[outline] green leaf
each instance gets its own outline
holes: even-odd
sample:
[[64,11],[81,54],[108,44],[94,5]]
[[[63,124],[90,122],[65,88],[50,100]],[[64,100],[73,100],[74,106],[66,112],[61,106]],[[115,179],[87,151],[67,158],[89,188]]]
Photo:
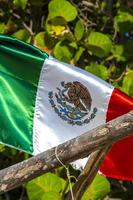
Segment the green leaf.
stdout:
[[78,62],[85,49],[86,48],[80,47],[79,48],[74,57],[74,61],[77,62]]
[[69,43],[66,41],[61,41],[57,43],[54,49],[54,56],[58,59],[65,62],[69,63],[73,56],[73,54],[69,46],[68,47]]
[[41,200],[42,196],[45,195],[49,195],[51,194],[46,194],[44,193],[53,192],[60,193],[64,188],[66,183],[64,182],[66,181],[60,178],[54,174],[50,173],[48,173],[35,179],[29,182],[26,187],[27,189],[29,200]]
[[64,18],[60,16],[56,16],[58,17],[55,17],[51,19],[47,18],[47,22],[48,21],[52,24],[56,26],[56,25],[65,26],[67,24]]
[[82,39],[84,32],[84,25],[83,20],[79,20],[76,24],[74,31],[75,36],[78,41]]
[[78,49],[78,46],[76,42],[74,41],[73,41],[69,43],[69,46],[73,47],[74,49]]
[[127,94],[133,97],[133,70],[130,70],[126,75],[123,80],[122,88],[121,89]]
[[13,2],[16,7],[22,7],[20,8],[25,9],[27,4],[28,0],[14,0]]
[[36,35],[34,41],[35,39],[35,42],[36,46],[41,47],[45,47],[46,46],[45,41],[45,32],[41,32]]
[[90,187],[87,189],[82,198],[82,200],[99,200],[104,198],[110,191],[110,184],[109,182],[105,177],[98,174],[97,174]]
[[51,19],[57,17],[63,17],[67,22],[71,21],[75,19],[77,15],[77,11],[75,7],[69,2],[65,0],[52,0],[49,4],[49,19]]
[[65,24],[64,22],[63,24],[64,20],[61,16],[60,18],[58,17],[54,18],[52,19],[54,20],[47,20],[45,25],[46,29],[49,34],[57,36],[61,35],[61,34],[65,29]]
[[58,193],[53,191],[51,192],[47,192],[42,196],[41,200],[62,200],[61,195]]
[[106,67],[104,65],[95,63],[91,63],[90,65],[85,67],[85,70],[96,75],[97,76],[103,79],[104,80],[106,80],[108,76],[108,72]]
[[[114,45],[112,49],[112,51],[113,57],[111,56],[113,58],[116,58],[116,61],[120,62],[121,61],[125,61],[126,59],[124,55],[123,56],[124,50],[124,46],[122,45]],[[109,58],[108,59],[109,61]]]
[[20,30],[16,32],[11,36],[15,37],[24,41],[27,41],[28,40],[30,36],[29,32],[25,29],[20,29]]
[[88,49],[93,55],[101,57],[107,56],[110,52],[111,51],[112,43],[109,37],[106,35],[102,33],[98,32],[94,32],[90,33],[90,34],[88,38],[87,45]]
[[0,34],[3,34],[5,29],[5,24],[4,23],[0,23]]
[[119,11],[118,15],[114,18],[114,21],[118,32],[123,35],[125,32],[128,32],[132,30],[133,28],[133,15],[131,15],[131,14],[127,12]]

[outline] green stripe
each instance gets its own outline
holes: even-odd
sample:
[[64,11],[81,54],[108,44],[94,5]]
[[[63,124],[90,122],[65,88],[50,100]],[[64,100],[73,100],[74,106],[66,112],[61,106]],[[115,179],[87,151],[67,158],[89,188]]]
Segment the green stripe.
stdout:
[[32,138],[33,119],[35,104],[36,95],[39,78],[41,69],[45,59],[49,56],[38,49],[34,47],[15,38],[8,37],[0,34],[0,142],[31,153],[33,151]]

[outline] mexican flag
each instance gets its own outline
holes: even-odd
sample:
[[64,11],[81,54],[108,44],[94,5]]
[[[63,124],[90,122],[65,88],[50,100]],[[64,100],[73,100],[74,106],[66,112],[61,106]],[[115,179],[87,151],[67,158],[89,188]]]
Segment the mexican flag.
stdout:
[[[71,65],[59,61],[33,46],[11,37],[0,35],[0,143],[4,144],[29,153],[35,155],[39,153],[84,133],[102,124],[133,109],[133,100],[119,90],[95,76],[83,70]],[[101,171],[107,176],[117,178],[129,180],[133,180],[133,158],[132,154],[133,150],[133,136],[116,143],[111,149],[101,167]]]

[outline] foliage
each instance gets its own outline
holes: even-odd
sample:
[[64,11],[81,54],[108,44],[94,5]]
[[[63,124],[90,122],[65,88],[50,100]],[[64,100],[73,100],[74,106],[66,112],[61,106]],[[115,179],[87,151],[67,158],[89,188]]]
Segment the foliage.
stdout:
[[88,37],[87,44],[88,49],[92,54],[93,55],[100,57],[104,57],[108,55],[110,53],[112,45],[111,41],[108,36],[102,33],[96,32],[91,32]]
[[[49,197],[51,196],[51,199],[59,199],[63,198],[61,196],[61,194],[64,190],[65,189],[66,181],[63,179],[54,174],[50,173],[46,173],[48,174],[44,174],[44,175],[33,180],[27,184],[27,190],[29,198],[29,200],[42,200],[46,198],[47,195],[47,199],[50,199]],[[52,197],[53,195],[53,198]]]
[[[27,184],[27,188],[29,199],[30,200],[41,200],[46,199],[55,200],[59,200],[63,199],[63,196],[67,193],[69,189],[67,185],[68,183],[64,179],[60,178],[56,175],[51,173],[48,173],[44,175],[33,180]],[[100,175],[97,175],[96,177],[89,188],[87,190],[84,195],[83,194],[82,200],[95,200],[103,198],[106,194],[110,192],[110,185],[107,179],[104,177]]]
[[[0,0],[0,34],[7,34],[37,46],[37,47],[62,61],[76,65],[92,73],[109,82],[131,96],[133,96],[133,56],[132,52],[133,46],[133,3],[129,0],[117,0],[113,1],[99,0],[89,0],[91,1],[76,0]],[[52,173],[46,174],[30,182],[25,186],[12,191],[0,197],[1,200],[6,199],[23,199],[27,198],[26,190],[30,200],[41,199],[54,200],[63,199],[64,196],[69,189],[67,185],[68,183],[65,170],[59,169]],[[99,175],[98,174],[91,187],[87,190],[82,199],[84,200],[89,199],[102,199],[110,190],[110,185],[106,178]],[[1,160],[0,167],[4,168],[12,164],[20,161],[26,159],[29,155],[1,145],[0,148],[0,156]],[[110,191],[110,196],[118,197],[122,199],[132,199],[133,197],[128,188],[129,184],[125,184],[124,186],[127,190],[127,192],[122,193],[122,188],[120,193],[116,191],[113,193],[114,189]],[[77,170],[72,170],[72,175],[77,177]],[[114,185],[118,189],[123,186],[123,182],[119,182],[121,186]],[[110,180],[112,187],[115,183],[111,180]],[[75,182],[74,178],[71,182]],[[129,188],[133,187],[131,184]]]
[[83,196],[82,200],[94,200],[101,199],[106,196],[106,193],[107,195],[110,191],[110,185],[107,179],[104,177],[98,174],[97,175],[91,185],[90,188],[87,189]]
[[104,80],[106,80],[108,76],[108,71],[105,65],[94,63],[90,63],[90,65],[85,67],[85,70],[96,75],[97,76],[103,79]]
[[56,19],[54,18],[58,17],[63,18],[64,21],[65,19],[65,22],[69,22],[74,20],[75,19],[77,15],[77,11],[75,7],[72,4],[65,0],[52,0],[49,4],[49,13],[48,18],[51,19],[55,19],[55,23],[56,21]]

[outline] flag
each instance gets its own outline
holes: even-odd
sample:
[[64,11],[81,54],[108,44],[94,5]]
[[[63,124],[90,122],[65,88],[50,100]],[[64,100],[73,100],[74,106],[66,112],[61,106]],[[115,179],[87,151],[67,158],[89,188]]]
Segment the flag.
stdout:
[[[0,35],[0,120],[0,143],[4,144],[29,153],[35,155],[39,153],[84,133],[100,125],[104,124],[110,120],[127,112],[133,109],[133,102],[131,98],[101,79],[85,71],[74,66],[59,61],[31,45],[14,38],[9,37],[4,35]],[[133,180],[133,158],[132,154],[133,150],[133,137],[131,137],[118,142],[114,145],[107,156],[101,167],[101,172],[110,177],[129,180]]]

